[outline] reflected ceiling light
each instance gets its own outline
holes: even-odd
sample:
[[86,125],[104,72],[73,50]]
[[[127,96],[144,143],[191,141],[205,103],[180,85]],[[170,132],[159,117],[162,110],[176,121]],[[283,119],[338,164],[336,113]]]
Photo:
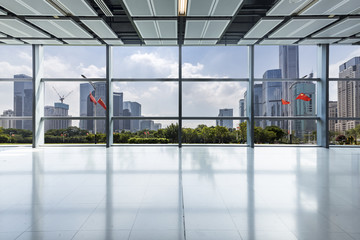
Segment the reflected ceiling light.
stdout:
[[94,0],[97,5],[107,17],[112,17],[113,15],[111,11],[108,7],[103,0]]
[[181,16],[186,16],[187,8],[187,0],[178,0],[178,15]]

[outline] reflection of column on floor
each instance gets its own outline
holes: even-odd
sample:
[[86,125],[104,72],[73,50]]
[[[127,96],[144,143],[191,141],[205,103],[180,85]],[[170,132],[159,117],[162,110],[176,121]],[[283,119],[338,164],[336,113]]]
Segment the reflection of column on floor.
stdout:
[[184,206],[183,192],[182,177],[182,148],[178,148],[178,235],[177,235],[179,240],[186,239],[185,226]]
[[32,187],[31,194],[32,192],[31,215],[31,225],[36,227],[31,230],[33,235],[32,238],[33,239],[40,237],[39,232],[43,231],[40,224],[36,224],[36,223],[39,219],[39,217],[43,215],[43,211],[42,207],[43,201],[43,177],[44,169],[43,171],[44,161],[43,152],[44,151],[40,150],[38,151],[34,151],[32,154]]
[[[321,191],[316,190],[317,195],[318,193],[317,200],[317,208],[319,208],[313,211],[319,212],[323,212],[330,213],[330,197],[329,174],[329,163],[331,159],[329,155],[329,150],[325,148],[320,148],[318,149],[317,150],[317,177],[318,177],[316,186],[320,186],[321,187]],[[323,239],[330,239],[329,233],[328,229],[331,229],[330,222],[328,218],[325,222],[327,226],[324,226],[325,231],[324,235],[321,235]]]
[[248,203],[247,211],[248,231],[248,238],[251,239],[255,239],[255,212],[254,191],[254,148],[247,147],[247,184],[248,188],[247,190],[248,194],[247,205]]
[[106,229],[106,239],[113,239],[112,232],[114,231],[110,231],[110,230],[113,225],[113,210],[114,212],[113,205],[113,155],[111,149],[106,149]]

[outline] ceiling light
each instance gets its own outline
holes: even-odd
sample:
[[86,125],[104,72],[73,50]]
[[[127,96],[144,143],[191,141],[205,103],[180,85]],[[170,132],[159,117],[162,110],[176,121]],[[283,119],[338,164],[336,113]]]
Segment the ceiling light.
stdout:
[[113,15],[111,11],[108,7],[103,0],[94,0],[97,5],[107,17],[112,17]]
[[186,16],[187,6],[187,0],[178,0],[178,15],[181,16]]

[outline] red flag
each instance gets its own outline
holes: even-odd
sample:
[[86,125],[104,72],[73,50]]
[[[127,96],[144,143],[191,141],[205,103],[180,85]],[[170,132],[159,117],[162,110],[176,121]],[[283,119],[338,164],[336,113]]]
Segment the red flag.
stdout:
[[300,93],[296,99],[299,99],[305,101],[309,101],[312,99],[303,93]]
[[283,105],[286,105],[291,103],[283,99],[281,99]]
[[97,103],[96,99],[93,97],[91,92],[90,91],[89,98],[90,96],[90,101],[94,103],[96,106]]
[[101,100],[103,99],[99,98],[98,103],[106,110],[107,109],[105,103]]

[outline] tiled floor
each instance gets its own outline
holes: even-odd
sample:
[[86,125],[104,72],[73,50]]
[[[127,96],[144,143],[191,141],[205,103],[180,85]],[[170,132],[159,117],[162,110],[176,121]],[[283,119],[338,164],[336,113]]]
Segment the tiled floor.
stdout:
[[250,239],[267,240],[349,240],[360,239],[360,149],[350,148],[340,149],[277,147],[260,147],[253,149],[242,147],[184,147],[180,149],[173,147],[115,147],[108,149],[101,147],[51,147],[32,149],[27,147],[9,148],[2,147],[0,151],[0,239],[43,240],[61,239],[90,240],[112,239],[177,240],[183,239],[194,240],[246,240]]

